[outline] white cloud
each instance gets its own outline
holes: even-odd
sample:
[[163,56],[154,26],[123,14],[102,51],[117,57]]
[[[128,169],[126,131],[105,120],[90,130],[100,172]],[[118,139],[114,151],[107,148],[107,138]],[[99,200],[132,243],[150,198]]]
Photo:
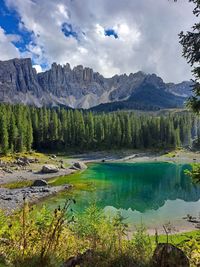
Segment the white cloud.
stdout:
[[37,73],[39,73],[43,71],[41,66],[39,65],[33,65],[33,66],[36,70]]
[[[31,55],[36,63],[40,65],[44,63],[50,64],[55,61],[62,64],[68,62],[73,66],[80,64],[90,67],[108,77],[115,74],[135,72],[139,70],[152,73],[154,72],[161,76],[166,81],[178,81],[185,80],[190,78],[190,67],[181,56],[181,47],[178,42],[178,33],[182,30],[188,30],[193,24],[195,19],[192,13],[192,4],[185,0],[175,3],[165,0],[142,0],[138,1],[122,0],[84,0],[84,6],[82,0],[61,0],[57,1],[51,0],[36,0],[32,1],[28,0],[6,0],[8,7],[13,8],[17,11],[21,19],[20,25],[33,33],[33,38],[32,43],[27,46],[28,51],[25,55]],[[64,22],[70,23],[79,36],[78,40],[72,37],[66,37],[61,30],[61,27]],[[104,35],[104,29],[114,29],[120,38],[109,37]]]
[[19,55],[20,55],[18,50],[12,42],[13,41],[17,41],[19,40],[19,36],[15,35],[10,35],[12,34],[7,35],[4,30],[0,27],[0,60],[7,60],[11,58],[19,57]]

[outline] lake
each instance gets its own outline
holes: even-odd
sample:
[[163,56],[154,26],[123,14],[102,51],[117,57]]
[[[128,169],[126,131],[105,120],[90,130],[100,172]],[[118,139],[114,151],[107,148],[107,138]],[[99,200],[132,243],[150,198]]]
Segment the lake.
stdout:
[[70,183],[75,184],[75,189],[70,194],[65,192],[47,200],[46,204],[52,208],[56,207],[59,204],[64,202],[66,198],[73,195],[78,203],[73,207],[78,213],[88,206],[93,203],[102,208],[108,216],[113,216],[119,210],[131,226],[143,222],[146,226],[150,228],[159,226],[169,221],[176,226],[184,225],[182,218],[188,214],[196,216],[200,213],[200,186],[193,184],[190,177],[185,174],[185,169],[190,169],[190,165],[161,162],[156,162],[154,163],[104,163],[90,164],[88,169],[81,173],[59,178],[53,181],[53,184],[57,184]]

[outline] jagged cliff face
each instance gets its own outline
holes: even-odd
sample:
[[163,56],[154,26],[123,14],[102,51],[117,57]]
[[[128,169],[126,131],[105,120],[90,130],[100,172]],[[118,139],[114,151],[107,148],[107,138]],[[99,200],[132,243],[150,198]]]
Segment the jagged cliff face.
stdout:
[[6,101],[11,102],[17,100],[18,95],[23,94],[27,94],[25,93],[31,92],[37,96],[38,98],[39,94],[39,86],[38,86],[36,70],[32,68],[32,64],[30,59],[25,59],[21,60],[15,59],[14,60],[4,61],[0,61],[0,100],[2,101]]
[[[3,102],[17,103],[32,104],[37,106],[48,105],[64,105],[76,108],[90,108],[100,104],[127,100],[140,92],[141,88],[149,85],[158,90],[160,95],[163,92],[171,97],[185,97],[187,92],[190,92],[189,82],[182,83],[177,85],[173,84],[165,84],[162,79],[154,74],[148,75],[142,72],[138,72],[134,74],[126,75],[116,75],[111,78],[104,78],[103,76],[89,68],[84,68],[80,65],[72,69],[69,64],[63,66],[53,63],[50,70],[37,74],[35,69],[32,67],[32,63],[30,59],[12,59],[14,60],[0,61],[0,101]],[[183,95],[181,95],[181,88],[185,89]]]
[[[105,79],[98,73],[94,73],[92,69],[88,68],[84,68],[80,65],[71,70],[69,63],[63,66],[53,63],[51,69],[43,73],[38,74],[38,82],[41,88],[55,96],[66,101],[65,105],[66,104],[72,107],[87,108],[100,103],[103,101],[103,93],[109,90],[109,87]],[[108,101],[107,97],[105,101]]]

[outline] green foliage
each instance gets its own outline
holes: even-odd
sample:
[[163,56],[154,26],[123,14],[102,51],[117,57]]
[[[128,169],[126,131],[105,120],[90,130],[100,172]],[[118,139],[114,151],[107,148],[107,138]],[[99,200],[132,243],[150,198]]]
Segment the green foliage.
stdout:
[[[180,38],[180,42],[183,47],[183,55],[186,59],[189,64],[194,67],[193,68],[192,72],[193,74],[195,79],[193,84],[192,89],[195,95],[191,97],[188,102],[188,106],[192,108],[194,112],[199,113],[200,109],[200,97],[199,99],[200,93],[200,69],[199,65],[200,59],[199,51],[200,45],[200,38],[199,40],[200,32],[200,23],[198,22],[193,25],[191,31],[188,31],[184,34],[182,31],[179,36]],[[188,0],[194,4],[194,8],[193,13],[197,18],[199,18],[200,12],[200,4],[199,0]]]
[[[39,210],[29,207],[25,201],[24,206],[21,212],[13,215],[8,216],[0,211],[0,266],[6,267],[55,267],[60,266],[71,257],[87,251],[92,251],[92,256],[86,258],[84,262],[81,266],[86,267],[103,267],[127,267],[132,266],[145,267],[149,266],[155,245],[153,238],[148,235],[143,225],[138,226],[134,232],[131,239],[127,236],[128,226],[119,212],[114,218],[105,217],[103,211],[94,204],[87,208],[82,214],[77,214],[74,218],[70,204],[75,200],[70,200],[65,203],[63,207],[58,207],[53,213],[49,211],[44,207]],[[187,236],[183,238],[176,238],[176,245],[185,251],[191,262],[191,266],[197,266],[200,259],[200,247],[199,230],[195,235]],[[159,241],[162,242],[162,237],[159,237]]]
[[189,237],[185,240],[179,243],[178,246],[185,252],[188,257],[190,261],[191,267],[195,267],[199,265],[200,261],[200,232],[196,237],[192,236],[187,236]]
[[101,225],[105,219],[105,218],[101,209],[100,209],[95,205],[93,204],[85,210],[82,214],[78,215],[77,219],[77,223],[75,224],[73,229],[77,236],[81,238],[85,238],[91,243],[91,247],[94,249],[96,248],[97,244],[101,237],[101,234],[99,230],[99,225]]
[[196,183],[200,183],[200,165],[199,163],[196,163],[192,164],[192,170],[190,171],[191,170],[186,170],[186,174],[190,176],[191,176],[192,180]]
[[134,257],[141,266],[141,263],[146,264],[148,264],[149,259],[152,255],[153,251],[152,247],[152,242],[149,235],[146,232],[146,228],[143,226],[145,225],[141,225],[137,227],[136,226],[136,231],[133,235],[131,242],[133,249],[134,253]]
[[[93,250],[93,257],[88,262],[86,261],[83,266],[91,267],[94,266],[132,266],[130,264],[145,258],[146,263],[149,261],[150,253],[144,253],[144,249],[147,248],[146,238],[146,234],[142,233],[145,229],[141,229],[134,236],[132,240],[128,241],[126,237],[127,224],[124,222],[124,218],[118,213],[113,219],[106,218],[102,210],[97,207],[93,204],[82,213],[78,215],[74,218],[70,210],[70,204],[73,200],[66,202],[63,208],[56,209],[53,214],[44,207],[39,212],[33,208],[30,208],[25,201],[23,211],[15,215],[7,216],[0,212],[0,259],[5,266],[26,267],[24,266],[37,267],[54,267],[59,266],[70,257],[84,252],[88,249]],[[138,252],[144,254],[139,256]],[[138,247],[142,244],[142,248]]]
[[70,206],[70,201],[67,201],[63,207],[55,210],[53,215],[51,214],[44,208],[39,212],[31,208],[31,210],[25,202],[23,209],[19,214],[7,217],[2,214],[0,217],[1,221],[0,244],[0,255],[4,255],[5,262],[7,262],[8,266],[23,267],[31,266],[36,267],[45,266],[49,267],[58,266],[57,264],[61,261],[65,254],[65,246],[61,251],[60,247],[62,243],[60,242],[66,242],[67,235],[63,236],[67,230],[67,226],[69,222],[70,218],[65,216]]
[[143,115],[139,115],[132,112],[118,112],[105,114],[68,110],[60,108],[56,109],[38,108],[19,105],[12,106],[7,104],[0,104],[0,152],[6,154],[9,152],[18,152],[29,151],[33,148],[37,150],[57,150],[71,149],[80,151],[87,150],[92,150],[130,148],[134,149],[145,148],[176,148],[183,145],[186,146],[191,145],[191,140],[195,137],[200,139],[200,119],[189,113],[177,113],[164,116]]

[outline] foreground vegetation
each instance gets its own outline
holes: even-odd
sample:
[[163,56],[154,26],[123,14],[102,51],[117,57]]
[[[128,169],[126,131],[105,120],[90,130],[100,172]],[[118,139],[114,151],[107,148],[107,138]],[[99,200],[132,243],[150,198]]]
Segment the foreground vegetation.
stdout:
[[[64,207],[56,209],[53,214],[44,208],[38,212],[37,209],[31,208],[25,203],[22,211],[16,215],[6,216],[2,213],[0,219],[0,252],[1,266],[30,267],[55,267],[60,266],[70,258],[84,252],[89,255],[84,260],[83,266],[89,267],[100,266],[139,266],[150,266],[153,253],[157,242],[166,242],[166,236],[163,236],[154,238],[149,236],[146,231],[143,225],[137,227],[135,233],[132,234],[131,238],[127,238],[128,225],[124,221],[119,213],[113,219],[106,218],[102,210],[92,205],[81,214],[75,216],[71,210],[71,203],[75,200],[70,200],[65,203]],[[196,266],[200,261],[200,234],[197,230],[194,234],[190,234],[177,237],[177,235],[170,237],[169,241],[175,244],[183,249],[189,258],[192,266]]]
[[187,174],[192,177],[192,179],[194,183],[198,183],[199,185],[200,181],[200,163],[193,163],[192,165],[192,169],[191,171],[187,171]]
[[29,107],[21,105],[16,105],[0,104],[0,151],[4,154],[11,152],[29,151],[33,148],[37,150],[46,149],[63,150],[76,149],[80,151],[87,150],[95,150],[121,148],[174,148],[182,145],[186,146],[191,144],[192,138],[196,137],[200,137],[200,122],[199,118],[192,114],[187,112],[163,115],[137,114],[133,112],[118,112],[105,114],[103,113],[94,114],[96,113],[68,110],[61,108],[53,109]]

